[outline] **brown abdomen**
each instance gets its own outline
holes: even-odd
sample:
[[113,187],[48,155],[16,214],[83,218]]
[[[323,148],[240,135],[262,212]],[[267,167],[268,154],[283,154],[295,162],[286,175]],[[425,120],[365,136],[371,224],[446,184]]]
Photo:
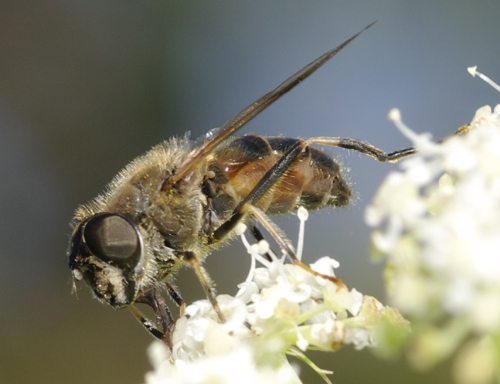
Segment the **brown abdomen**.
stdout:
[[[342,177],[339,165],[331,157],[317,149],[309,147],[305,150],[277,183],[256,205],[269,214],[285,213],[295,210],[299,205],[311,210],[320,209],[326,206],[344,206],[348,204],[351,196],[351,190]],[[244,198],[250,193],[269,170],[286,152],[290,147],[297,143],[298,139],[279,137],[264,137],[253,135],[236,137],[217,150],[215,162],[209,168],[213,172],[211,181],[212,195],[215,201],[225,202],[219,206],[216,202],[214,209],[231,211]]]

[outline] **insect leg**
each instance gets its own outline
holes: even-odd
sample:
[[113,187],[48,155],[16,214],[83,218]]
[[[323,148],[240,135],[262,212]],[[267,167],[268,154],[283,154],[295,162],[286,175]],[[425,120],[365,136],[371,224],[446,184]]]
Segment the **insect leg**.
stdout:
[[[335,137],[318,137],[314,138],[311,138],[304,140],[308,145],[313,143],[322,145],[331,146],[354,150],[371,157],[378,161],[394,163],[411,156],[417,153],[417,149],[413,147],[398,150],[393,152],[387,153],[368,143],[355,139]],[[468,125],[457,130],[452,136],[460,136],[465,134],[470,130],[470,126]],[[445,139],[438,142],[440,143],[447,139]]]
[[200,263],[196,257],[193,252],[184,252],[184,256],[186,261],[188,261],[195,271],[199,280],[201,283],[205,291],[207,297],[211,303],[221,322],[226,322],[225,317],[222,312],[218,304],[216,299],[216,295],[215,286],[207,271]]
[[133,306],[129,306],[130,309],[139,320],[144,327],[155,337],[164,341],[167,345],[172,346],[171,339],[171,334],[173,330],[174,322],[172,314],[160,293],[157,289],[152,289],[140,297],[136,302],[149,305],[154,310],[158,322],[162,325],[163,331],[158,330],[150,320],[146,318]]
[[284,251],[291,259],[294,264],[317,276],[324,278],[333,282],[337,285],[338,289],[347,289],[347,286],[343,283],[341,279],[335,277],[322,274],[314,270],[298,259],[294,251],[288,243],[287,239],[283,236],[269,217],[261,210],[251,204],[247,203],[244,208],[248,212],[255,218],[260,221]]
[[303,140],[307,144],[305,145],[316,144],[331,146],[354,150],[371,157],[378,161],[395,163],[405,158],[413,155],[417,152],[416,148],[412,147],[399,150],[389,153],[387,153],[368,143],[355,139],[335,137],[316,137]]
[[181,318],[184,315],[186,307],[186,304],[184,300],[174,286],[168,283],[165,283],[168,293],[170,297],[180,308],[180,314]]
[[156,338],[161,340],[165,336],[164,332],[160,331],[156,326],[132,305],[128,307],[131,311],[138,319],[141,323],[146,329],[149,332]]

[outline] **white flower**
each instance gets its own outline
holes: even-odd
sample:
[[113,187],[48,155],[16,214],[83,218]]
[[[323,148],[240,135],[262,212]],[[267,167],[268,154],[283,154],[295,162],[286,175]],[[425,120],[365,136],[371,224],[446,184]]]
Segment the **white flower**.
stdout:
[[[187,307],[185,316],[177,321],[172,337],[173,345],[172,351],[156,343],[149,349],[154,370],[146,376],[146,384],[167,383],[263,383],[300,382],[286,358],[287,353],[307,361],[302,352],[310,348],[334,352],[346,344],[351,344],[357,349],[373,346],[383,339],[381,330],[389,323],[408,332],[408,323],[395,310],[385,307],[373,298],[365,296],[353,288],[349,291],[322,277],[317,276],[296,265],[284,263],[285,255],[278,257],[272,253],[268,244],[262,243],[251,245],[242,234],[243,241],[255,262],[260,261],[265,267],[259,268],[252,267],[249,278],[239,286],[240,290],[235,297],[220,295],[216,299],[227,320],[221,324],[208,300],[198,301]],[[314,271],[331,277],[340,263],[328,257],[322,257],[310,266]],[[304,223],[308,216],[306,209],[300,209],[298,216],[301,221],[299,244],[303,244]],[[260,253],[271,253],[274,262],[267,261]],[[326,380],[325,372],[310,363],[313,368]]]
[[[476,128],[463,137],[452,137],[433,149],[432,156],[425,152],[405,163],[403,171],[391,174],[384,183],[367,212],[367,220],[369,224],[380,228],[373,235],[374,245],[389,257],[394,274],[390,283],[395,304],[406,313],[418,314],[428,312],[437,302],[450,313],[468,315],[473,322],[474,330],[481,332],[498,332],[500,328],[500,315],[496,315],[495,305],[491,307],[492,321],[483,321],[477,315],[475,302],[489,290],[497,291],[500,303],[500,199],[500,167],[491,164],[500,164],[500,141],[500,120],[497,106],[497,113],[486,115],[484,109],[472,123]],[[413,166],[420,168],[426,165],[433,177],[423,184],[411,175]],[[385,228],[379,227],[385,222]]]
[[366,222],[375,228],[372,236],[374,247],[388,258],[386,274],[391,303],[407,315],[419,321],[419,329],[414,333],[410,355],[412,361],[421,368],[431,366],[454,352],[466,337],[473,335],[500,337],[500,104],[492,111],[489,106],[480,108],[468,128],[462,131],[463,135],[454,136],[438,144],[428,143],[426,139],[408,131],[396,114],[396,125],[412,140],[419,151],[417,155],[401,163],[400,171],[390,174],[380,188],[371,206],[366,210]]
[[201,357],[194,363],[177,360],[173,365],[166,359],[158,362],[158,355],[168,355],[169,349],[158,340],[149,349],[150,358],[154,365],[154,371],[146,374],[146,383],[151,384],[194,384],[203,383],[232,384],[236,383],[245,384],[286,384],[299,382],[296,373],[288,366],[284,366],[274,369],[267,367],[257,366],[253,356],[253,352],[248,348],[240,345],[229,354],[225,354],[218,357],[211,357],[205,356]]

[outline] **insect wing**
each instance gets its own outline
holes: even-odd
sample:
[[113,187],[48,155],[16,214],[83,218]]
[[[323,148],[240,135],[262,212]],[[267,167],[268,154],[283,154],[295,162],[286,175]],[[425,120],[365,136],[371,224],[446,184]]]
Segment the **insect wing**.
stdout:
[[185,177],[208,155],[229,137],[239,130],[251,120],[313,73],[339,52],[347,45],[369,28],[375,24],[375,21],[361,31],[335,48],[325,53],[290,77],[273,90],[262,97],[238,113],[226,122],[219,130],[217,135],[211,139],[210,138],[200,147],[193,154],[182,166],[177,173],[171,180],[171,185],[174,185]]

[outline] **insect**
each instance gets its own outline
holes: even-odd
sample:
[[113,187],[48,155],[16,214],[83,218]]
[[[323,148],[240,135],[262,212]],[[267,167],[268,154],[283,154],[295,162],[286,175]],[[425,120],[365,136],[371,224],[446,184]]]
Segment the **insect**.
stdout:
[[[242,221],[249,223],[255,238],[263,236],[253,223],[257,221],[264,227],[296,264],[311,270],[297,259],[292,248],[267,215],[286,213],[303,206],[309,209],[319,209],[329,206],[346,206],[349,202],[352,192],[344,179],[339,165],[329,156],[310,146],[316,144],[353,149],[383,162],[395,162],[416,152],[413,147],[387,154],[372,145],[348,138],[318,137],[305,140],[251,135],[237,137],[232,135],[275,101],[310,75],[367,29],[370,25],[341,45],[319,57],[273,90],[230,119],[214,135],[208,135],[200,146],[192,148],[187,138],[175,138],[158,145],[126,166],[109,185],[106,191],[89,203],[78,208],[72,223],[73,232],[68,253],[70,266],[74,280],[85,280],[99,300],[116,308],[129,307],[150,333],[170,344],[169,336],[175,324],[173,316],[160,293],[161,288],[166,288],[172,299],[184,309],[185,303],[172,284],[176,271],[185,264],[193,267],[220,319],[225,321],[215,299],[215,287],[202,264],[206,256],[235,236],[235,226]],[[157,318],[155,323],[141,315],[134,307],[135,302],[152,306]],[[340,279],[327,277],[342,286]]]

